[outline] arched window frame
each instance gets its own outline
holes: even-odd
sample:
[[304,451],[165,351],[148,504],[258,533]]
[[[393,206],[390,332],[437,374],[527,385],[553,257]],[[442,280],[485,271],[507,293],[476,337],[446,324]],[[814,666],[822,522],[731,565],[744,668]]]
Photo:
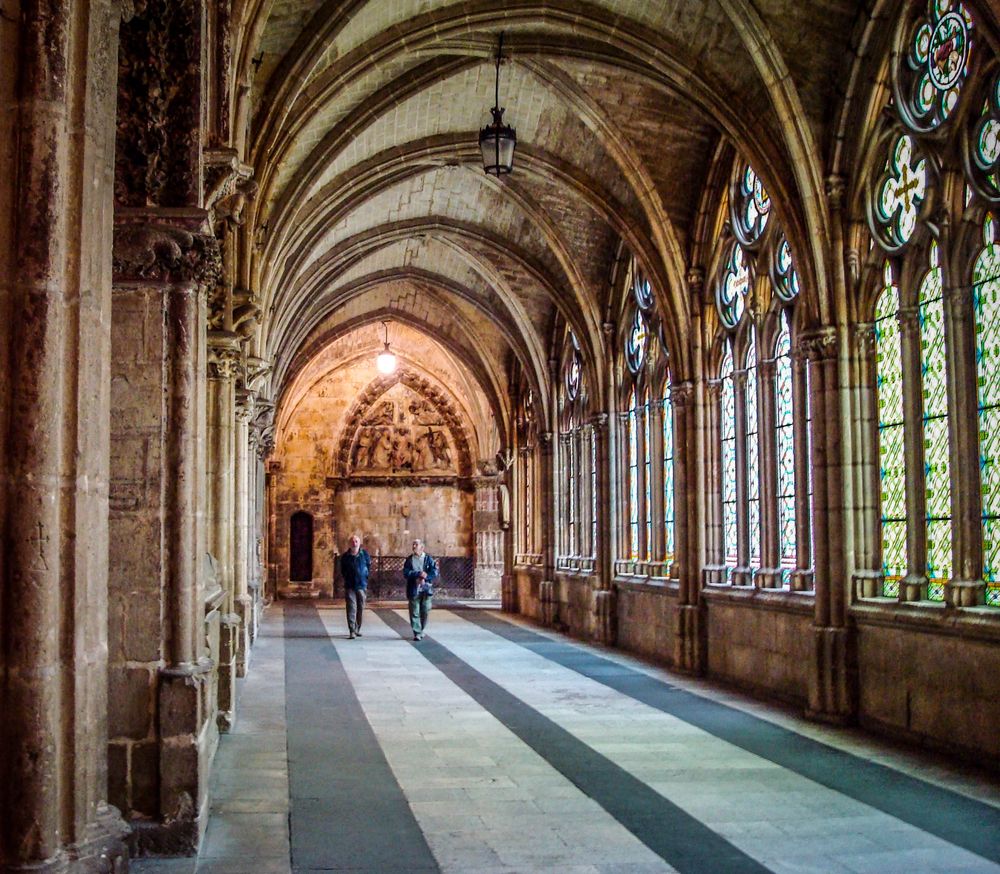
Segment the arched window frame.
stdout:
[[[856,598],[887,598],[901,602],[943,601],[954,607],[1000,604],[987,552],[992,548],[988,434],[991,403],[984,404],[980,387],[976,405],[963,401],[984,380],[983,350],[996,346],[996,328],[978,324],[978,287],[989,285],[975,276],[977,257],[986,249],[982,239],[988,219],[1000,203],[1000,61],[989,53],[987,40],[969,38],[961,56],[969,63],[953,70],[956,86],[945,109],[924,112],[910,105],[911,84],[924,75],[908,53],[925,19],[933,31],[942,15],[933,4],[915,4],[900,18],[893,80],[895,118],[884,113],[869,150],[866,199],[869,229],[876,243],[867,264],[868,281],[861,289],[862,325],[868,316],[873,343],[860,349],[874,400],[872,474],[880,502],[873,520],[875,549],[863,551],[870,564],[856,570]],[[924,165],[919,202],[902,235],[886,228],[886,211],[873,207],[891,168],[891,151],[905,137],[912,143],[912,155]],[[898,382],[902,385],[901,418],[905,512],[901,513],[899,495],[888,491],[881,469],[898,467],[899,440],[890,430],[883,394],[893,383],[885,370],[892,364],[885,345],[898,331],[881,329],[891,315],[883,263],[887,264],[896,291],[899,349]],[[974,5],[956,3],[947,10],[963,16],[975,36]],[[979,513],[982,526],[967,523]]]

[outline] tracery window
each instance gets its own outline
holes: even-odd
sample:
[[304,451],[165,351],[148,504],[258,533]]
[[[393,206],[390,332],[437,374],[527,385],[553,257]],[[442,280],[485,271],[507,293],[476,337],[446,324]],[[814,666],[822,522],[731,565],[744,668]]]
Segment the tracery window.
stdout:
[[[998,606],[996,522],[1000,509],[995,478],[998,342],[996,308],[999,262],[992,215],[1000,199],[1000,73],[995,60],[981,57],[975,21],[968,6],[953,0],[930,0],[907,9],[899,26],[891,104],[896,116],[884,115],[879,135],[882,169],[869,175],[868,227],[881,248],[877,295],[865,291],[874,325],[873,379],[877,414],[877,458],[881,587],[876,594],[901,600],[946,600],[959,607],[984,602]],[[941,170],[965,170],[965,196],[958,203],[944,193]],[[977,372],[978,392],[975,421],[970,405],[953,406],[965,393],[963,373]],[[965,518],[982,508],[982,531],[954,532],[952,519]],[[953,574],[978,570],[980,556],[982,580],[953,580]],[[963,230],[944,245],[939,234],[945,225]],[[953,481],[965,484],[978,478],[980,490],[952,489]]]
[[719,377],[719,513],[718,576],[710,579],[772,587],[809,588],[811,558],[810,515],[796,512],[799,493],[805,493],[811,508],[811,483],[809,472],[808,370],[793,363],[794,315],[801,285],[791,246],[771,214],[771,201],[760,179],[748,164],[736,167],[730,189],[730,224],[736,239],[722,242],[723,252],[715,287],[715,300],[722,331]]
[[986,603],[1000,607],[1000,348],[1000,243],[997,238],[996,220],[988,214],[983,227],[983,246],[976,260],[973,272],[973,301],[976,329],[976,354],[978,373],[978,406],[982,492],[983,545],[983,577],[986,584]]
[[674,500],[674,453],[673,410],[671,393],[672,389],[669,377],[664,382],[662,398],[662,430],[663,464],[662,468],[663,490],[664,559],[669,563],[675,559],[675,547],[674,524],[675,519]]
[[[673,556],[673,421],[662,400],[669,397],[668,360],[652,284],[635,259],[631,257],[622,290],[620,339],[622,351],[620,372],[621,428],[623,498],[618,555],[628,566],[618,566],[618,572],[654,576],[667,576]],[[665,493],[670,482],[669,501]]]
[[788,584],[797,564],[797,555],[794,422],[793,399],[793,376],[790,334],[786,319],[782,317],[780,330],[775,349],[775,376],[777,475],[778,528],[780,564],[783,584]]
[[636,561],[639,556],[639,516],[638,509],[639,483],[637,401],[634,388],[629,397],[627,426],[628,444],[628,472],[629,518],[628,522],[629,540],[629,556],[632,561]]
[[588,451],[587,446],[594,443],[593,426],[587,422],[587,391],[581,347],[573,331],[567,329],[564,335],[561,380],[559,400],[560,434],[558,459],[563,476],[559,482],[560,507],[558,563],[560,567],[577,571],[588,571],[593,569],[596,541],[594,530],[596,522],[596,460],[592,450]]
[[900,580],[906,575],[907,564],[906,545],[906,521],[902,366],[898,317],[898,290],[895,286],[891,267],[887,261],[883,269],[884,285],[876,306],[875,328],[878,417],[879,487],[881,510],[881,542],[883,594],[888,597],[898,597]]

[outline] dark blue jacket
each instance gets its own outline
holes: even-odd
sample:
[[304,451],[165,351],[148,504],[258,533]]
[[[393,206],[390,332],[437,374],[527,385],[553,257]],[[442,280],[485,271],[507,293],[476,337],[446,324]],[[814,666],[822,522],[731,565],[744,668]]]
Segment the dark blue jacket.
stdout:
[[404,563],[403,571],[406,579],[406,595],[409,600],[416,596],[418,586],[421,582],[418,574],[422,571],[427,572],[427,582],[432,581],[438,577],[437,564],[429,554],[425,552],[423,567],[416,567],[412,554],[407,557]]
[[343,553],[341,557],[341,572],[346,589],[366,589],[371,563],[370,556],[364,548],[360,548],[357,554],[353,556],[349,550]]

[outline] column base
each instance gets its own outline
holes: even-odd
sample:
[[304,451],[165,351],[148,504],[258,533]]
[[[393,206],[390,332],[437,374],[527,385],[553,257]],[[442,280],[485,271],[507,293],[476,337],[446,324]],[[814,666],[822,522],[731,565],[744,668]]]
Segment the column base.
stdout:
[[854,688],[855,673],[849,651],[851,639],[847,628],[813,627],[813,655],[809,685],[809,699],[805,715],[811,719],[832,724],[843,725],[854,722],[856,715]]
[[541,616],[541,622],[547,626],[551,626],[555,623],[557,615],[557,604],[555,600],[555,585],[554,581],[548,580],[542,580],[539,584],[539,597]]
[[610,646],[615,645],[617,634],[617,592],[613,589],[598,589],[593,591],[592,610],[594,618],[594,638],[600,643]]
[[238,615],[231,613],[222,615],[220,625],[220,650],[218,670],[218,707],[217,724],[220,731],[225,733],[231,730],[235,724],[237,689],[236,682],[238,674],[237,664],[239,653],[240,636],[242,632],[242,624]]
[[945,603],[950,607],[968,607],[981,606],[985,605],[986,583],[982,580],[965,580],[953,579],[946,584],[944,593]]
[[195,664],[162,670],[159,694],[160,732],[160,816],[157,822],[135,823],[130,842],[137,855],[192,855],[197,852],[207,821],[209,767],[218,742],[218,731],[212,716],[213,663],[208,659]]
[[254,603],[250,594],[237,597],[235,607],[240,623],[240,627],[237,633],[238,643],[236,662],[236,674],[238,678],[246,677],[251,657],[251,639],[250,630],[253,624]]
[[46,860],[19,864],[8,864],[3,870],[12,874],[94,874],[124,874],[128,869],[129,851],[127,841],[130,831],[116,807],[100,802],[97,807],[95,820],[88,826],[82,840],[61,850],[54,856]]
[[676,607],[674,631],[674,667],[679,670],[696,675],[703,675],[707,670],[707,648],[705,630],[704,611],[700,605],[681,604]]

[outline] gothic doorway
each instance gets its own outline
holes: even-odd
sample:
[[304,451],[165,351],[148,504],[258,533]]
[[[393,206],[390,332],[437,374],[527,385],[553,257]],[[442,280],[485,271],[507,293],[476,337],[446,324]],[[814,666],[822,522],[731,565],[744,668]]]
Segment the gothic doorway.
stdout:
[[291,516],[290,525],[290,568],[289,579],[293,582],[311,582],[313,578],[313,518],[310,513],[303,511],[298,511]]

